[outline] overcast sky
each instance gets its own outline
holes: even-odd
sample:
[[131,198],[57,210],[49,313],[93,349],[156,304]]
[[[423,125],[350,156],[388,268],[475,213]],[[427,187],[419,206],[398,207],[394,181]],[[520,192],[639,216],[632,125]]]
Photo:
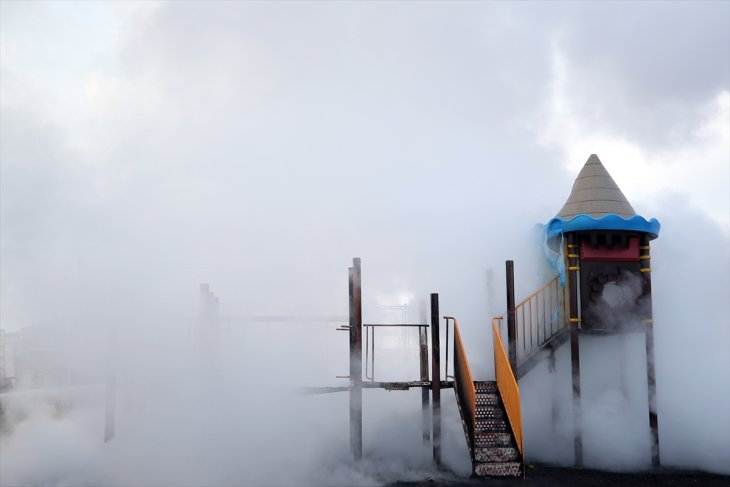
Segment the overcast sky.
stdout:
[[[76,326],[68,356],[101,379],[109,349],[103,333],[116,328],[122,373],[174,378],[186,386],[192,368],[190,335],[197,311],[198,283],[209,282],[225,314],[347,314],[347,267],[355,256],[362,257],[365,320],[392,319],[382,307],[408,303],[412,321],[418,319],[418,299],[439,291],[442,313],[458,316],[475,377],[492,378],[488,319],[504,312],[504,259],[515,259],[517,295],[524,297],[550,278],[535,225],[548,222],[564,204],[579,169],[596,152],[639,214],[662,221],[661,236],[652,243],[652,277],[662,454],[666,465],[728,473],[730,453],[730,302],[730,2],[152,2],[25,2],[0,0],[0,327],[11,331],[33,325]],[[244,328],[225,332],[233,364],[227,369],[240,403],[216,393],[201,415],[199,402],[174,399],[147,425],[142,421],[112,453],[101,449],[101,420],[69,421],[87,440],[72,444],[53,411],[2,438],[7,458],[0,473],[20,484],[99,485],[207,484],[221,476],[238,486],[243,471],[252,486],[278,472],[292,485],[302,484],[301,464],[318,471],[312,482],[347,457],[345,396],[307,403],[309,421],[290,414],[292,402],[278,401],[296,430],[281,421],[274,437],[261,419],[269,404],[247,409],[249,379],[265,365],[267,377],[307,385],[343,385],[333,376],[346,370],[346,341],[334,328],[292,327],[251,340]],[[365,445],[393,459],[420,452],[420,413],[405,398],[402,417],[374,404],[383,417]],[[464,449],[456,407],[446,400],[445,441]],[[604,430],[626,415],[618,406],[597,420]],[[627,457],[632,451],[599,435],[597,443]],[[453,460],[468,475],[467,456],[454,445]],[[240,445],[249,439],[250,458],[241,464]],[[552,443],[531,453],[536,460],[555,449]],[[328,463],[311,462],[315,445]],[[647,426],[643,401],[635,424]],[[400,463],[393,464],[392,480],[403,479]],[[617,405],[601,397],[599,414]],[[211,462],[189,462],[189,451]],[[410,419],[414,441],[401,428]],[[259,428],[266,447],[247,428]],[[279,456],[282,445],[297,453]],[[539,435],[528,427],[528,443]],[[266,451],[270,463],[257,460]]]
[[[80,296],[117,287],[186,285],[209,280],[233,286],[249,278],[270,297],[278,288],[261,280],[262,275],[279,282],[292,268],[297,285],[322,268],[341,273],[344,261],[357,254],[379,261],[443,261],[453,254],[475,256],[485,247],[514,245],[512,230],[548,221],[563,204],[575,175],[590,154],[596,152],[639,213],[661,219],[677,205],[694,209],[730,235],[730,2],[471,2],[459,3],[203,2],[1,2],[0,165],[2,323],[11,328],[49,320]],[[275,300],[299,305],[295,296]]]

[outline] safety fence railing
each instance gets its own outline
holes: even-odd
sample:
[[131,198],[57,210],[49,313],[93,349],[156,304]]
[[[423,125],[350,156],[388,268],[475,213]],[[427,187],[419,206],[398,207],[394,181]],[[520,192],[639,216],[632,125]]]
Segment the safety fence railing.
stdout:
[[470,452],[473,457],[474,449],[475,419],[476,417],[476,391],[474,382],[470,367],[468,362],[458,324],[454,319],[454,385],[462,410],[463,417],[468,432]]
[[519,388],[514,373],[511,368],[509,362],[500,334],[499,328],[497,323],[493,321],[493,344],[496,381],[500,396],[504,405],[512,431],[521,457],[521,461],[524,461],[520,399]]
[[[365,340],[365,352],[364,369],[365,379],[371,382],[375,382],[375,332],[376,328],[389,329],[399,328],[405,331],[416,328],[418,332],[419,350],[421,364],[428,364],[427,336],[430,325],[421,323],[417,324],[410,324],[406,323],[398,324],[362,324]],[[401,340],[407,341],[409,337],[405,333],[401,336]],[[349,327],[342,325],[338,330],[349,330]],[[448,326],[447,328],[447,351],[448,349]],[[448,364],[447,366],[447,375],[448,373]],[[426,376],[425,380],[429,379]]]
[[544,286],[515,306],[516,350],[518,363],[528,357],[561,331],[566,325],[565,319],[566,311],[565,287],[560,284],[559,277],[557,276]]

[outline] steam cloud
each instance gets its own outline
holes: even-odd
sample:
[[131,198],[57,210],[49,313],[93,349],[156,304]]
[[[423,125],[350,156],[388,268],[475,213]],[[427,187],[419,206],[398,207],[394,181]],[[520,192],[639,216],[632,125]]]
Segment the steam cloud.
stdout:
[[[657,390],[663,464],[730,474],[730,248],[727,186],[716,184],[727,171],[730,93],[728,4],[666,5],[660,23],[648,6],[555,6],[498,4],[345,4],[253,3],[124,5],[2,2],[0,71],[0,323],[8,334],[26,328],[34,345],[33,367],[45,371],[0,398],[0,484],[5,485],[367,485],[439,475],[421,443],[420,392],[364,391],[364,463],[354,466],[349,455],[346,393],[300,397],[301,385],[346,385],[347,341],[331,321],[253,322],[251,315],[346,316],[347,268],[353,255],[362,258],[365,321],[400,321],[386,306],[408,304],[406,319],[419,320],[419,299],[439,291],[442,311],[459,318],[473,370],[479,379],[493,377],[489,319],[504,312],[503,261],[515,259],[518,298],[551,278],[533,224],[547,221],[564,202],[574,175],[572,154],[588,140],[639,212],[662,221],[662,235],[652,244]],[[649,464],[647,405],[643,336],[629,335],[582,340],[586,463],[609,470],[642,469]],[[527,460],[570,464],[572,458],[568,348],[558,351],[556,374],[538,366],[522,382]],[[198,285],[205,281],[220,299],[221,315],[247,319],[225,321],[215,361],[197,354]],[[408,336],[379,334],[377,379],[414,379],[419,369]],[[444,461],[455,475],[469,475],[470,466],[454,399],[444,392]],[[653,162],[661,195],[625,190],[634,184],[629,162],[639,158]],[[116,377],[116,435],[104,444],[105,385],[111,369]],[[660,176],[678,159],[698,166],[691,192]],[[598,18],[607,43],[584,30]],[[554,424],[548,406],[554,399],[559,413]]]

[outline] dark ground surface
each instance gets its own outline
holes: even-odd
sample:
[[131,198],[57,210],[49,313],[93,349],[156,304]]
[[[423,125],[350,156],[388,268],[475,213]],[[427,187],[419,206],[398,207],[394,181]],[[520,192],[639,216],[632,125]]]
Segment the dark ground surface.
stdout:
[[397,482],[389,486],[394,487],[475,487],[491,485],[498,487],[518,486],[523,487],[588,486],[685,486],[730,487],[730,476],[726,476],[707,473],[665,469],[648,472],[622,473],[608,472],[586,469],[563,468],[543,466],[535,466],[527,469],[527,479],[503,479],[487,478],[456,480],[448,480],[436,477],[417,482]]

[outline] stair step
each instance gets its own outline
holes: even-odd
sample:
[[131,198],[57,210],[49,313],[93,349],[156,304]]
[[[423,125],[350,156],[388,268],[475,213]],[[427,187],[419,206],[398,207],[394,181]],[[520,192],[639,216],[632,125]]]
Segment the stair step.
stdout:
[[481,419],[504,419],[505,416],[503,411],[501,408],[492,406],[486,406],[482,407],[477,407],[475,414],[477,421]]
[[520,462],[494,462],[492,463],[477,463],[474,468],[474,472],[477,476],[484,477],[490,476],[501,477],[518,477],[522,475]]
[[477,418],[475,424],[477,433],[488,432],[508,432],[508,426],[505,419],[495,418]]
[[476,396],[476,403],[477,407],[484,405],[488,405],[493,406],[499,405],[499,398],[498,394],[494,393],[477,393]]
[[479,394],[486,393],[497,394],[497,385],[495,381],[476,381],[474,382],[476,393]]
[[505,447],[512,446],[512,438],[510,433],[506,432],[484,432],[475,434],[474,443],[475,448]]
[[494,447],[490,448],[475,448],[475,461],[480,463],[489,462],[502,462],[519,461],[519,455],[517,449],[512,447]]

